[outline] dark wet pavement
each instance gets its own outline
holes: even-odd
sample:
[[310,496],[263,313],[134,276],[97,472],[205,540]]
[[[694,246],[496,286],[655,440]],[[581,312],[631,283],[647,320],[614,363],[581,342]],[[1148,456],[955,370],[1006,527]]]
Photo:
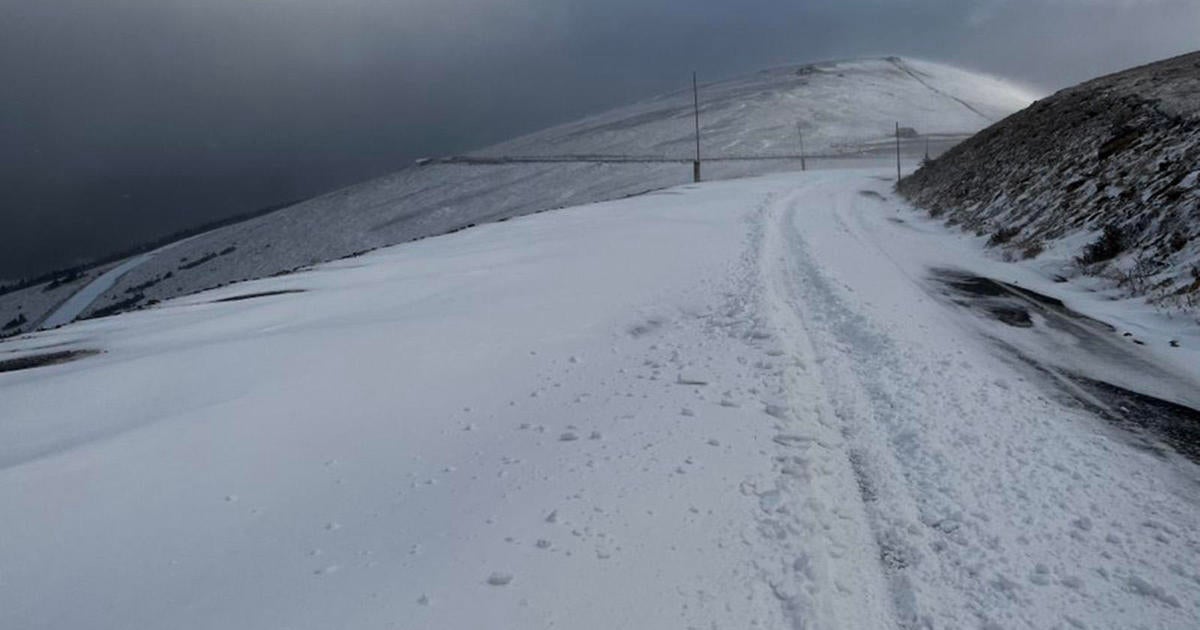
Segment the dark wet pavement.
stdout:
[[955,269],[936,268],[930,271],[931,287],[937,297],[973,313],[984,322],[984,332],[1003,353],[1037,372],[1062,401],[1084,409],[1123,431],[1133,445],[1164,455],[1168,448],[1200,464],[1200,413],[1190,400],[1170,400],[1166,392],[1184,392],[1196,389],[1150,361],[1134,348],[1142,341],[1120,334],[1113,326],[1069,309],[1062,301],[1019,286]]

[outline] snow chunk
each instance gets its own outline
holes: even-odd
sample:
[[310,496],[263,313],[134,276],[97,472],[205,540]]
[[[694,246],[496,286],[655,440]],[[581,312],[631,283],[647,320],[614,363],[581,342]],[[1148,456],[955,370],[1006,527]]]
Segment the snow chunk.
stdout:
[[1141,596],[1154,598],[1161,602],[1176,608],[1180,607],[1180,603],[1177,598],[1166,593],[1162,587],[1151,583],[1138,576],[1132,575],[1125,581],[1130,591]]
[[764,412],[773,417],[780,419],[788,419],[790,413],[787,407],[778,404],[770,403],[766,403],[764,407]]
[[509,584],[513,580],[513,576],[511,574],[500,572],[493,572],[487,579],[487,584],[494,586],[504,586]]

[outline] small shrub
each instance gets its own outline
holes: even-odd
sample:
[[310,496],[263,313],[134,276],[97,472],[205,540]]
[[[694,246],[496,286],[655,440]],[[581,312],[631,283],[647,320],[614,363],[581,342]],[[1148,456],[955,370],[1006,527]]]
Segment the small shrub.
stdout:
[[[205,264],[217,258],[219,254],[210,252],[200,258],[193,261],[184,263],[179,266],[177,270],[190,270]],[[180,260],[187,260],[185,257]]]
[[[107,317],[112,315],[131,310],[146,298],[143,294],[137,293],[131,297],[123,300],[117,301],[104,307],[97,309],[91,313],[84,316],[82,319],[91,319]],[[113,296],[114,301],[117,296]]]
[[1114,225],[1109,225],[1104,228],[1102,235],[1094,242],[1084,248],[1084,252],[1076,259],[1080,265],[1086,266],[1113,259],[1124,250],[1126,245],[1124,235],[1120,228]]
[[84,277],[83,271],[79,270],[73,270],[61,276],[57,277],[49,283],[43,288],[43,292],[48,292],[69,284],[76,282]]
[[1117,271],[1118,286],[1128,287],[1133,294],[1142,295],[1149,293],[1152,288],[1151,283],[1153,276],[1161,265],[1150,257],[1139,256],[1135,261],[1133,266],[1127,271]]
[[23,313],[21,313],[9,321],[3,326],[2,330],[6,330],[5,331],[14,329],[26,323],[27,319]]
[[1112,137],[1101,145],[1097,151],[1097,160],[1103,161],[1132,147],[1141,138],[1141,133],[1139,130],[1126,127],[1115,131]]
[[1010,241],[1021,232],[1020,228],[1013,226],[1001,228],[994,232],[989,239],[988,245],[993,247],[1004,244]]
[[1170,247],[1173,252],[1179,252],[1187,246],[1189,239],[1186,233],[1181,231],[1177,231],[1172,234],[1170,242]]
[[1034,241],[1027,243],[1022,251],[1022,255],[1024,259],[1031,259],[1039,256],[1045,251],[1044,243],[1041,241]]

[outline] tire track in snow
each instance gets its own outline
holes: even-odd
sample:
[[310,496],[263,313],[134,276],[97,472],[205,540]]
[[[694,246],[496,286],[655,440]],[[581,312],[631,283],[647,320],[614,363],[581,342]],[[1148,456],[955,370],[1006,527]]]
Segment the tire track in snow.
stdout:
[[959,474],[937,438],[942,418],[971,413],[957,391],[914,376],[908,364],[921,359],[905,355],[895,341],[843,297],[841,283],[825,271],[813,252],[801,227],[801,213],[825,213],[847,245],[863,252],[861,265],[880,265],[879,274],[891,275],[899,269],[843,217],[854,209],[855,194],[833,185],[821,194],[796,195],[781,211],[776,223],[785,261],[781,269],[781,294],[794,311],[798,327],[810,338],[821,366],[821,396],[838,422],[846,443],[843,450],[856,479],[877,552],[876,562],[885,576],[896,628],[992,626],[993,616],[1020,602],[1015,594],[1019,586],[1003,577],[988,582],[979,567],[1003,561],[1001,550],[987,547],[994,535],[985,522],[965,513],[970,502],[953,483],[943,483]]
[[[776,462],[779,475],[773,488],[760,494],[768,499],[760,525],[770,539],[773,535],[781,557],[778,567],[762,567],[793,628],[897,627],[893,593],[880,560],[882,548],[870,523],[867,504],[873,499],[856,470],[854,454],[848,450],[842,421],[828,399],[829,386],[823,373],[821,356],[815,349],[802,317],[795,288],[802,279],[791,251],[795,246],[787,233],[795,197],[772,200],[760,218],[757,269],[761,318],[770,326],[785,351],[791,354],[792,364],[783,374],[784,410],[777,410]],[[782,509],[767,510],[777,502]]]
[[[912,271],[915,260],[900,261],[904,248],[934,243],[890,242],[876,227],[889,225],[874,202],[867,206],[856,187],[813,173],[817,183],[773,209],[763,260],[782,332],[798,347],[810,342],[820,374],[817,385],[800,383],[792,399],[819,398],[846,441],[838,450],[858,483],[852,491],[864,508],[879,571],[886,575],[884,590],[895,614],[891,627],[1054,627],[1065,624],[1125,628],[1144,618],[1161,627],[1193,627],[1182,593],[1197,579],[1168,553],[1191,557],[1193,509],[1162,493],[1174,477],[1159,477],[1159,463],[1112,445],[1089,429],[1092,419],[1040,396],[1038,384],[1026,380],[976,338],[974,330],[930,299]],[[1169,532],[1157,539],[1147,532]]]
[[[927,621],[921,618],[909,569],[920,561],[920,553],[910,542],[909,530],[920,521],[916,502],[903,482],[904,472],[896,458],[891,439],[881,421],[884,414],[893,413],[884,388],[863,378],[854,364],[889,354],[887,339],[872,330],[862,317],[840,303],[828,278],[823,275],[817,262],[811,256],[795,225],[796,214],[801,208],[798,200],[792,200],[775,221],[787,257],[778,271],[783,298],[794,314],[794,328],[806,330],[820,366],[820,394],[845,441],[842,454],[853,475],[874,545],[874,564],[884,576],[895,628],[917,628]],[[810,331],[819,331],[827,338],[813,338]]]

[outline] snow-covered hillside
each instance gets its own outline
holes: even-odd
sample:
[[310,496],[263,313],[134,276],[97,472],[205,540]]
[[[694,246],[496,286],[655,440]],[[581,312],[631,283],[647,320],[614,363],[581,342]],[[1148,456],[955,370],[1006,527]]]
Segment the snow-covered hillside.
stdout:
[[[1010,82],[940,64],[891,57],[783,67],[739,79],[704,86],[701,112],[704,139],[702,152],[709,155],[789,155],[799,153],[797,123],[803,125],[806,149],[819,154],[853,150],[892,138],[896,121],[931,136],[969,134],[1031,104],[1033,96]],[[507,142],[481,152],[485,155],[625,154],[690,158],[694,155],[693,106],[690,89]]]
[[1103,276],[1109,283],[1091,283],[1099,288],[1119,287],[1119,294],[1147,297],[1161,307],[1200,315],[1200,53],[1193,53],[1087,82],[1054,95],[963,143],[905,180],[900,188],[917,203],[970,230],[993,236],[993,242],[1019,257],[1039,258],[1064,279],[1080,276]]
[[893,197],[888,169],[826,170],[675,188],[630,199],[525,217],[163,303],[155,308],[39,333],[0,344],[0,628],[573,628],[1196,628],[1200,620],[1200,438],[1181,404],[1197,406],[1200,334],[984,257],[979,240],[956,235]]
[[[533,164],[476,165],[436,164],[410,169],[199,236],[130,270],[83,312],[84,317],[128,309],[236,281],[265,277],[362,251],[543,210],[619,198],[690,181],[691,166],[679,164]],[[804,126],[808,153],[854,153],[872,149],[891,137],[895,120],[939,141],[966,136],[1027,105],[1032,99],[1023,89],[999,80],[939,64],[888,58],[827,63],[770,70],[746,78],[702,86],[702,137],[706,156],[798,154],[797,121]],[[485,155],[611,154],[691,158],[693,147],[690,89],[509,142],[480,152]],[[40,286],[0,297],[0,325],[23,311],[28,322],[7,332],[24,331],[42,321],[59,301],[40,300]],[[799,168],[790,162],[706,163],[705,178],[719,179]]]
[[60,279],[12,293],[0,295],[0,338],[39,327],[43,319],[78,292],[86,287],[98,277],[109,270],[110,266],[102,265],[83,272],[77,275],[69,275]]

